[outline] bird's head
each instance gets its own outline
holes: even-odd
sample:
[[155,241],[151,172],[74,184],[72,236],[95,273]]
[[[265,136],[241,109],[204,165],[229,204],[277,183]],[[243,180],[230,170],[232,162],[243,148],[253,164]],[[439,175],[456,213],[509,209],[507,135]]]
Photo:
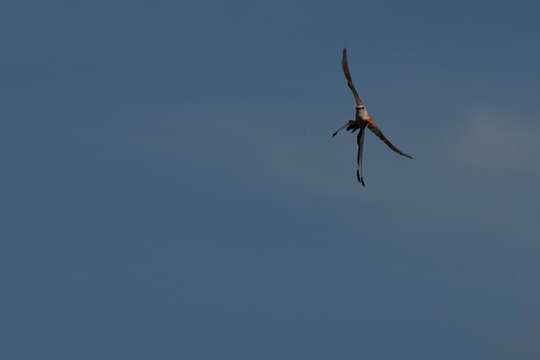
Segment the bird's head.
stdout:
[[366,108],[363,104],[359,104],[356,106],[356,110],[359,117],[364,120],[368,120],[366,119],[369,118],[369,114]]

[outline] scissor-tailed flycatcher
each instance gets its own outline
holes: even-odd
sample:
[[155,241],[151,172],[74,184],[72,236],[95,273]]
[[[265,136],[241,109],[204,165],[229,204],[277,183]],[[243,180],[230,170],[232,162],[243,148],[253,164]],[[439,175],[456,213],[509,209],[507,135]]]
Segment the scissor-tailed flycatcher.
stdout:
[[342,68],[349,87],[353,93],[356,103],[355,120],[349,120],[331,135],[334,136],[343,129],[353,132],[359,129],[357,137],[358,152],[357,155],[357,169],[356,173],[358,181],[364,186],[365,185],[362,173],[362,163],[363,151],[365,128],[367,127],[391,149],[395,152],[405,157],[412,159],[412,156],[404,153],[400,150],[387,139],[369,114],[365,106],[360,98],[356,89],[352,81],[347,59],[347,51],[344,47],[342,55]]

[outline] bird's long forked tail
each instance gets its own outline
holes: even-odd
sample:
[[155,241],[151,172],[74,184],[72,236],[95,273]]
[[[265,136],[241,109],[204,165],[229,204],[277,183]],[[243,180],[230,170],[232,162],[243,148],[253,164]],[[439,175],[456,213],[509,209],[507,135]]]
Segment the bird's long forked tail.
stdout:
[[357,153],[357,169],[356,173],[357,179],[364,187],[366,186],[363,177],[363,155],[364,141],[365,131],[366,125],[362,125],[364,126],[361,126],[359,132],[357,136],[357,144],[358,148]]

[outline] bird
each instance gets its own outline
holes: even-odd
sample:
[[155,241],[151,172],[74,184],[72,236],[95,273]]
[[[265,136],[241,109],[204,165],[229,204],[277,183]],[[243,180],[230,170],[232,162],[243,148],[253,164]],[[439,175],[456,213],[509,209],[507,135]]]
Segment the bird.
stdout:
[[353,133],[357,130],[359,130],[357,137],[357,144],[358,148],[357,153],[357,163],[356,176],[358,181],[365,187],[365,183],[362,169],[364,141],[365,131],[366,127],[388,146],[393,151],[402,156],[412,159],[413,157],[403,152],[390,142],[377,125],[369,113],[365,105],[361,99],[353,83],[352,78],[348,64],[347,55],[347,50],[345,47],[342,51],[342,57],[341,64],[348,86],[352,92],[356,103],[355,110],[355,120],[349,120],[332,134],[332,137],[336,136],[341,130],[345,129]]

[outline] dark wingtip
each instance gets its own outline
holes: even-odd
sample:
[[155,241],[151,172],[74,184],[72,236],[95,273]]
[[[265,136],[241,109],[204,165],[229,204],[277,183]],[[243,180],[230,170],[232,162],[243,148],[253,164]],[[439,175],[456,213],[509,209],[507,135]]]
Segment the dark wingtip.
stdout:
[[412,159],[414,158],[410,155],[400,152],[399,153],[400,155],[404,157],[406,157],[410,159]]
[[332,135],[332,137],[336,136],[338,132],[334,132]]

